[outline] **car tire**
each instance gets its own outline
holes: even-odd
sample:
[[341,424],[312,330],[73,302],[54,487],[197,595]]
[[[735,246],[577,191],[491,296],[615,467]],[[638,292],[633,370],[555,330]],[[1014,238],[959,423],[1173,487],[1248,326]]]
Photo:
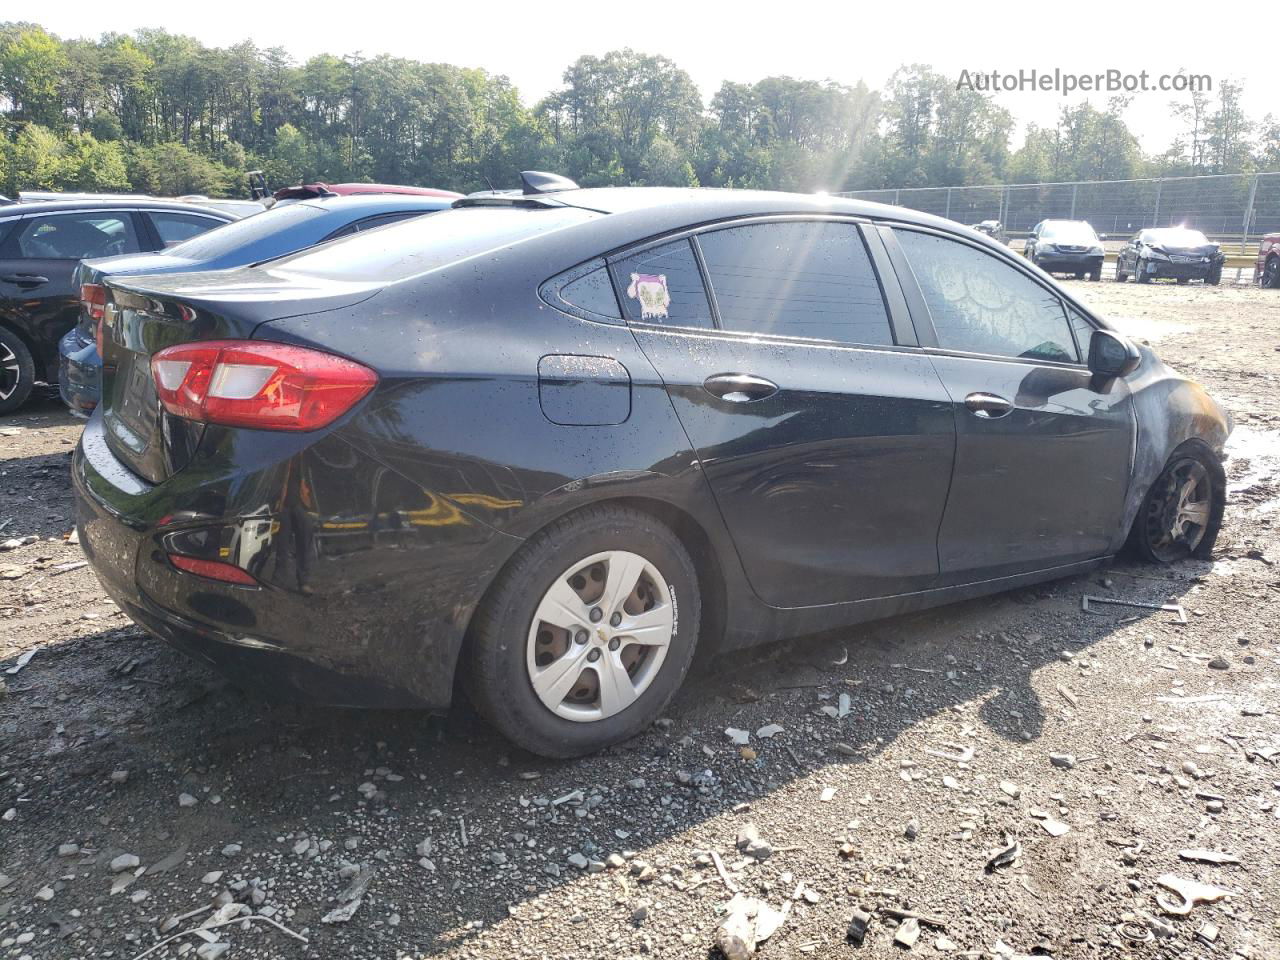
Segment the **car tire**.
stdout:
[[1089,279],[1093,282],[1100,282],[1102,277],[1102,268],[1100,264],[1090,272]]
[[1220,285],[1222,273],[1222,268],[1219,266],[1210,270],[1210,272],[1206,275],[1205,282],[1208,285],[1216,286]]
[[6,328],[0,326],[0,414],[6,414],[17,410],[26,402],[34,386],[35,372],[33,359],[24,341],[14,333]]
[[1149,283],[1152,277],[1146,272],[1144,263],[1140,257],[1135,263],[1135,275],[1138,283]]
[[1124,273],[1121,267],[1121,260],[1118,258],[1116,262],[1115,281],[1120,283],[1124,283],[1128,281],[1128,275]]
[[1153,563],[1167,564],[1191,557],[1204,560],[1210,557],[1220,529],[1225,501],[1225,474],[1221,463],[1202,443],[1188,443],[1178,448],[1148,491],[1135,518],[1130,536],[1130,546],[1139,557]]
[[[601,505],[588,507],[559,520],[530,539],[498,577],[476,614],[469,639],[463,680],[476,710],[510,741],[531,752],[549,758],[568,758],[591,753],[635,736],[650,726],[682,683],[694,655],[700,622],[700,593],[696,568],[678,537],[652,515],[629,508]],[[626,643],[628,627],[645,630],[654,643]],[[619,600],[615,591],[633,578],[635,587]]]
[[1264,288],[1273,289],[1280,289],[1280,256],[1272,256],[1265,262],[1261,283]]
[[1074,273],[1074,279],[1078,281],[1083,280],[1085,275],[1084,272],[1078,272],[1080,271]]

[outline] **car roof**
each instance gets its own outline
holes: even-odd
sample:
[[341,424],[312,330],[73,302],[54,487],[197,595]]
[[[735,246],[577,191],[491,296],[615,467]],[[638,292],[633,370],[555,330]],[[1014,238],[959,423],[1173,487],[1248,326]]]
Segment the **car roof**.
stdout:
[[235,219],[230,213],[186,201],[129,198],[109,199],[98,198],[54,201],[30,201],[0,207],[0,218],[7,218],[69,211],[88,210],[150,209],[177,212],[196,212],[224,220]]

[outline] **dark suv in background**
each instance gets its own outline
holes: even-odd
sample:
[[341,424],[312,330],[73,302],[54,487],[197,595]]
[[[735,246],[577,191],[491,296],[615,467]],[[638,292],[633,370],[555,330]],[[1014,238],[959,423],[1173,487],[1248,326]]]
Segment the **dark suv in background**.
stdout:
[[1094,281],[1100,280],[1105,254],[1100,237],[1088,222],[1071,220],[1044,220],[1037,224],[1029,235],[1024,248],[1024,255],[1047,273],[1070,273],[1078,280],[1087,275]]
[[236,219],[232,213],[194,206],[186,202],[127,198],[21,203],[0,207],[0,415],[14,411],[27,400],[36,382],[56,380],[59,340],[77,321],[81,301],[73,274],[81,259],[159,250]]

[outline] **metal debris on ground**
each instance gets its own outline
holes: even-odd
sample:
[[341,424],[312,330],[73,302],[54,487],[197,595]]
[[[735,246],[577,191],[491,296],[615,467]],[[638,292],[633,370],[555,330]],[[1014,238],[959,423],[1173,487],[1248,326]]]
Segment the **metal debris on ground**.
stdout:
[[1155,880],[1157,884],[1175,893],[1179,898],[1176,902],[1160,894],[1155,895],[1157,903],[1163,911],[1170,915],[1183,916],[1188,915],[1196,904],[1214,902],[1234,895],[1231,891],[1223,888],[1170,874],[1163,874]]
[[32,648],[19,655],[14,665],[5,670],[6,674],[11,675],[16,675],[30,662],[37,652],[37,648]]
[[1233,854],[1224,852],[1201,849],[1184,849],[1179,851],[1180,858],[1190,861],[1219,865],[1226,864],[1241,864],[1240,859]]
[[373,868],[367,864],[361,864],[358,872],[349,885],[339,895],[340,905],[327,913],[321,918],[323,923],[343,923],[351,919],[361,904],[365,893],[374,874]]
[[989,852],[985,867],[988,872],[1004,867],[1014,865],[1019,858],[1022,850],[1020,842],[1013,834],[1006,834],[1003,846]]
[[1110,605],[1175,613],[1179,622],[1185,624],[1188,620],[1185,609],[1181,604],[1173,603],[1153,603],[1137,601],[1131,601],[1086,595],[1082,599],[1082,608],[1085,612],[1094,613],[1101,613],[1101,611],[1091,609],[1091,605]]

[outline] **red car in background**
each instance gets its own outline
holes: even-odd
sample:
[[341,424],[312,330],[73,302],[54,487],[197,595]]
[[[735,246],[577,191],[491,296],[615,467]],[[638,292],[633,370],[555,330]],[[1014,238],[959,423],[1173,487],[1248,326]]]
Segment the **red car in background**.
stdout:
[[1265,288],[1280,289],[1280,232],[1265,234],[1260,243],[1259,251],[1255,265],[1254,281]]

